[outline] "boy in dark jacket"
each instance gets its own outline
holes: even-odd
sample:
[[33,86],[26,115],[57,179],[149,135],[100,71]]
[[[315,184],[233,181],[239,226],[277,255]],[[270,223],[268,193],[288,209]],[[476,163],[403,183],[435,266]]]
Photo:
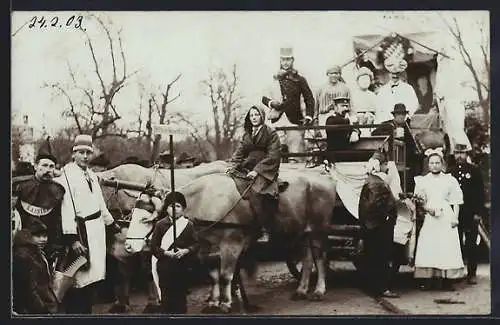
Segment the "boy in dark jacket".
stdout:
[[[186,207],[186,199],[180,192],[170,192],[165,199],[162,211],[160,213],[161,220],[156,223],[151,240],[151,249],[154,256],[158,259],[157,268],[161,293],[161,308],[162,312],[172,314],[187,314],[187,293],[189,284],[188,269],[194,262],[199,245],[195,233],[193,223],[184,216],[184,211]],[[174,243],[173,222],[176,222],[175,246]],[[175,209],[175,219],[173,216],[173,209]]]
[[52,271],[43,250],[48,241],[47,228],[44,223],[35,218],[28,228],[22,229],[17,232],[14,238],[13,273],[13,308],[16,313],[21,314],[53,314],[58,312],[58,304],[57,299],[51,287],[51,277]]

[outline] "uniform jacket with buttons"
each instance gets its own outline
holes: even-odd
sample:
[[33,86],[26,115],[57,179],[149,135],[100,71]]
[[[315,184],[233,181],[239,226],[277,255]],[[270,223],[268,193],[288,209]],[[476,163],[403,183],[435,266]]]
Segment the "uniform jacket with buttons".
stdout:
[[471,223],[474,214],[483,215],[484,211],[485,198],[483,178],[480,169],[475,165],[467,163],[457,163],[450,168],[450,173],[457,179],[463,194],[464,203],[460,208],[460,218],[466,223]]
[[313,94],[305,78],[294,71],[295,72],[288,72],[278,77],[282,98],[282,102],[278,109],[279,110],[284,112],[291,123],[299,125],[304,118],[302,112],[300,98],[302,94],[306,108],[306,115],[312,118],[314,115],[314,106],[315,102]]

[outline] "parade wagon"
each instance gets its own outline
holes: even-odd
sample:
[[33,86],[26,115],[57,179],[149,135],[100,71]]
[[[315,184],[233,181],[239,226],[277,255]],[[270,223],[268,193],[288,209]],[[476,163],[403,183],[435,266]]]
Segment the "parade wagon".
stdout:
[[[342,72],[344,76],[350,74],[354,76],[361,67],[369,68],[373,72],[374,81],[370,90],[376,93],[379,87],[389,81],[389,74],[383,63],[387,52],[391,55],[399,51],[408,64],[403,77],[415,89],[419,102],[419,108],[411,118],[410,132],[418,149],[411,161],[407,161],[407,144],[396,130],[386,136],[375,136],[370,133],[381,124],[341,126],[304,126],[280,127],[276,130],[303,130],[309,146],[307,152],[286,153],[284,157],[308,157],[308,164],[295,167],[302,172],[309,167],[310,172],[324,173],[326,177],[332,177],[336,183],[337,193],[337,200],[328,229],[328,249],[327,256],[329,261],[348,260],[358,265],[361,252],[358,244],[360,240],[359,232],[360,228],[357,213],[361,188],[367,176],[365,165],[376,150],[383,150],[387,152],[389,160],[393,162],[399,174],[402,192],[407,193],[416,172],[420,173],[426,169],[423,163],[423,152],[428,148],[444,147],[447,159],[453,154],[450,150],[457,142],[466,144],[470,149],[470,142],[465,133],[464,127],[465,109],[453,92],[453,82],[449,83],[449,76],[453,74],[454,61],[443,52],[442,40],[438,32],[424,32],[403,34],[385,31],[379,34],[375,33],[355,36],[353,40],[354,58],[345,64]],[[410,262],[414,252],[417,227],[415,206],[408,200],[398,200],[398,218],[395,230],[395,242],[406,246],[406,263]],[[329,147],[327,139],[313,136],[319,129],[344,129],[355,127],[362,130],[360,140],[340,150]],[[292,276],[300,278],[300,264],[291,260],[287,264]],[[328,161],[329,166],[327,171],[323,166],[316,166],[324,160]],[[419,170],[418,165],[422,166],[424,170]]]

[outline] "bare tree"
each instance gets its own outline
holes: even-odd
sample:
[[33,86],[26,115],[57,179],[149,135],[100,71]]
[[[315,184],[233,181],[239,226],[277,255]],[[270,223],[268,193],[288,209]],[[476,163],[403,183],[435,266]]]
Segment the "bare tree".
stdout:
[[[112,22],[105,23],[99,16],[92,14],[90,16],[95,20],[104,33],[107,43],[111,70],[110,75],[105,77],[104,64],[99,62],[96,48],[94,42],[86,31],[80,28],[80,31],[86,36],[86,41],[93,64],[95,76],[97,77],[99,86],[95,89],[90,86],[82,86],[77,80],[76,75],[68,61],[67,63],[68,69],[71,80],[71,85],[63,85],[59,82],[51,83],[45,83],[43,87],[49,87],[55,90],[57,94],[61,95],[67,99],[68,107],[62,115],[73,119],[77,128],[79,133],[89,133],[95,138],[105,137],[114,135],[121,136],[125,136],[125,132],[117,129],[115,123],[121,117],[113,101],[120,90],[124,88],[132,75],[138,72],[137,70],[131,73],[127,73],[127,65],[121,37],[121,29],[114,33],[112,31]],[[81,95],[80,96],[74,95],[77,90]],[[111,80],[108,83],[104,80]]]
[[206,91],[205,93],[210,101],[214,126],[214,134],[212,139],[210,132],[211,129],[207,123],[205,129],[205,137],[213,147],[216,153],[216,159],[225,159],[229,157],[231,153],[236,132],[239,127],[242,123],[241,118],[241,107],[239,103],[241,97],[238,93],[237,89],[239,84],[239,79],[237,73],[236,65],[233,65],[229,76],[222,68],[210,73],[208,79],[201,81]]
[[135,121],[135,125],[131,126],[133,127],[129,129],[128,128],[127,133],[136,133],[137,135],[136,137],[139,142],[141,141],[143,137],[146,133],[144,130],[146,123],[144,123],[144,101],[146,96],[146,92],[144,83],[142,82],[138,82],[139,96],[138,106],[138,110],[133,112],[137,114],[136,116],[137,120]]
[[203,128],[193,122],[184,114],[179,112],[172,115],[172,123],[182,124],[182,123],[186,125],[189,130],[189,135],[193,140],[197,147],[199,153],[204,161],[208,161],[209,155],[206,148],[203,144],[203,139],[205,136],[199,131]]
[[[180,93],[172,97],[171,96],[171,91],[173,86],[180,78],[182,74],[178,74],[174,79],[167,84],[164,90],[159,96],[153,93],[151,94],[149,102],[148,121],[148,134],[150,140],[152,136],[152,119],[153,107],[156,108],[156,112],[159,118],[159,125],[168,124],[167,117],[167,106],[174,101],[180,97]],[[159,135],[155,135],[153,143],[153,147],[151,153],[150,161],[154,162],[159,153],[161,136]]]
[[488,125],[489,124],[490,116],[490,83],[491,85],[490,64],[489,35],[485,27],[485,22],[481,21],[475,22],[482,38],[477,40],[481,53],[482,61],[479,69],[477,64],[474,64],[471,54],[471,49],[465,44],[462,32],[456,17],[454,17],[451,22],[450,22],[443,18],[444,22],[454,39],[456,44],[455,48],[459,53],[465,65],[471,73],[473,80],[472,88],[477,92],[479,103],[483,110],[484,117]]

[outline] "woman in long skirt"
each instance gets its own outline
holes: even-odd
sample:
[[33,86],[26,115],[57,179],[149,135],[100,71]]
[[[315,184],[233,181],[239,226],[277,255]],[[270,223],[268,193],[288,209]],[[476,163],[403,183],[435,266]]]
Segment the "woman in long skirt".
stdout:
[[463,195],[457,180],[452,176],[443,172],[444,163],[442,149],[428,149],[425,153],[428,158],[430,172],[424,176],[415,176],[415,193],[423,198],[425,214],[424,222],[418,240],[415,261],[415,278],[423,279],[421,289],[429,289],[436,285],[445,290],[454,290],[453,285],[454,280],[464,277],[464,266],[462,258],[457,227],[458,223],[459,205],[463,203]]

